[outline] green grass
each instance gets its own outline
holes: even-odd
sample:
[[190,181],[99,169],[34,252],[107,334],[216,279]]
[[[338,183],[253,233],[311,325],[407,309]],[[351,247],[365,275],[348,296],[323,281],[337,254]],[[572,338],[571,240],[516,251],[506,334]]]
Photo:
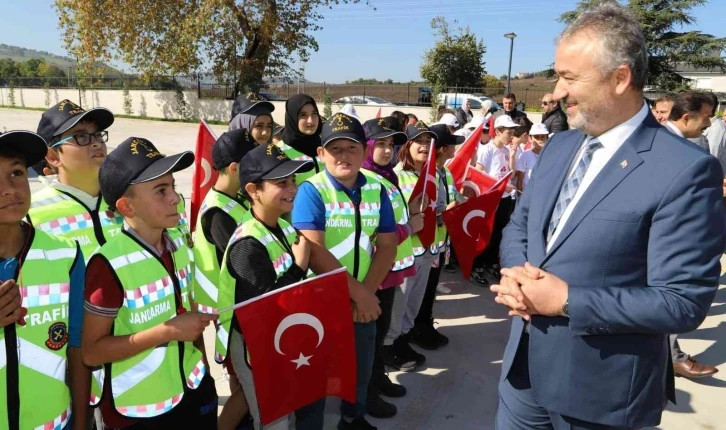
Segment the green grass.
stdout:
[[[143,120],[165,122],[192,123],[196,124],[200,122],[200,119],[173,119],[161,118],[145,117],[130,115],[114,114],[115,119],[116,118],[132,119],[139,120]],[[1,105],[0,104],[0,108],[23,110],[35,111],[39,111],[44,112],[47,108],[28,107]],[[222,125],[228,125],[228,122],[220,121],[209,120],[205,120],[207,124]]]

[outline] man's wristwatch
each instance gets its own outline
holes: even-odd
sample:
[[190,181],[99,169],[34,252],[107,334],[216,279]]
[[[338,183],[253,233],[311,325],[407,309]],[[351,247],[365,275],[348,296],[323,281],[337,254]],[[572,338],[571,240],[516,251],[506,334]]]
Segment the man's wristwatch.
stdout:
[[563,305],[561,309],[561,312],[564,316],[569,318],[569,310],[568,306],[569,302],[569,299],[566,299],[566,301]]

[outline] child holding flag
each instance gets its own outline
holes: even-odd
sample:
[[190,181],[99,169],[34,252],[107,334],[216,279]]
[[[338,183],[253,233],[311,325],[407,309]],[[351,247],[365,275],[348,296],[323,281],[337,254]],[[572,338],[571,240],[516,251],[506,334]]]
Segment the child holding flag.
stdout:
[[[213,167],[218,173],[218,178],[206,196],[200,210],[195,231],[194,252],[195,274],[192,286],[193,299],[198,305],[200,313],[214,313],[218,310],[219,284],[219,274],[223,256],[232,235],[249,208],[248,202],[241,198],[239,176],[240,159],[258,144],[247,129],[235,129],[221,135],[213,145],[212,153]],[[243,392],[231,363],[228,358],[223,363],[228,372],[231,395],[225,404],[219,420],[220,430],[233,429],[242,420],[248,409]],[[237,118],[246,114],[242,113]]]
[[[391,122],[398,123],[393,116],[379,119],[372,119],[363,124],[368,142],[367,157],[363,164],[363,174],[377,180],[384,186],[392,205],[396,222],[397,252],[393,267],[382,282],[381,287],[375,292],[380,302],[381,314],[376,321],[376,340],[373,370],[368,391],[367,410],[370,415],[377,418],[386,418],[394,416],[397,411],[396,406],[380,398],[381,394],[390,397],[403,397],[407,390],[401,385],[393,383],[385,372],[383,361],[383,342],[390,325],[393,302],[395,295],[395,288],[402,284],[406,278],[415,275],[413,248],[411,242],[411,236],[423,228],[423,213],[410,217],[409,206],[403,196],[396,173],[393,171],[392,160],[395,147],[403,145],[407,140],[406,134],[395,130],[389,126]],[[420,205],[420,201],[413,201],[413,206]]]
[[[303,280],[308,267],[310,244],[304,237],[298,235],[294,228],[281,217],[291,211],[297,188],[294,174],[307,172],[313,169],[312,161],[291,161],[273,144],[259,146],[246,154],[239,165],[238,182],[244,186],[244,193],[251,209],[243,215],[226,248],[219,278],[219,308],[223,309],[236,303],[240,303],[268,292]],[[246,347],[237,321],[232,311],[220,315],[216,344],[217,360],[230,358],[246,395],[256,430],[262,428],[253,377]],[[287,416],[265,425],[264,429],[288,429],[292,421],[292,416]]]
[[90,366],[104,366],[96,374],[92,392],[99,400],[105,426],[113,428],[165,429],[172,428],[217,428],[217,398],[214,382],[207,370],[202,332],[216,316],[196,312],[196,307],[189,299],[189,285],[193,278],[192,254],[182,233],[176,227],[180,217],[177,209],[180,198],[174,189],[173,173],[185,169],[193,163],[194,155],[189,152],[164,157],[147,139],[130,137],[123,142],[105,159],[99,172],[100,191],[112,210],[117,210],[124,220],[122,231],[103,245],[89,260],[86,276],[86,308],[83,337],[83,361]]
[[323,125],[322,147],[318,149],[318,155],[325,165],[325,170],[310,178],[300,186],[292,214],[293,225],[312,243],[311,268],[315,273],[326,273],[344,265],[350,275],[349,288],[354,309],[357,364],[356,404],[342,402],[338,429],[374,429],[365,419],[368,387],[374,359],[376,320],[380,314],[376,292],[393,264],[396,253],[396,224],[392,206],[385,189],[379,181],[360,172],[366,153],[366,137],[362,126],[356,119],[342,113],[337,113]]
[[[399,370],[409,372],[424,364],[425,356],[413,350],[409,343],[409,333],[412,328],[425,294],[427,281],[430,269],[436,257],[428,251],[422,244],[418,235],[411,238],[415,258],[414,265],[417,274],[408,278],[395,291],[390,327],[384,339],[384,361],[387,366]],[[399,164],[394,169],[398,177],[400,187],[405,200],[409,201],[425,164],[434,159],[433,154],[432,140],[437,137],[435,133],[431,131],[425,123],[420,121],[414,126],[408,126],[407,131],[408,141],[398,153]],[[417,215],[427,204],[410,207],[411,216]]]
[[453,157],[456,149],[456,145],[462,144],[466,138],[451,134],[447,126],[443,124],[434,124],[430,129],[439,137],[435,140],[438,181],[437,222],[436,243],[430,247],[431,253],[436,257],[429,274],[425,294],[415,320],[415,325],[410,334],[410,342],[428,350],[435,350],[448,344],[448,338],[434,328],[433,309],[436,292],[449,293],[449,289],[439,284],[440,273],[444,264],[447,250],[449,246],[449,237],[447,229],[443,222],[442,214],[447,209],[453,206],[463,198],[456,190],[453,176],[444,163]]
[[81,360],[82,301],[84,286],[85,263],[78,244],[70,240],[50,235],[23,221],[31,204],[30,188],[27,168],[41,161],[47,152],[47,144],[41,136],[29,131],[12,131],[0,134],[0,234],[3,238],[0,247],[0,331],[2,366],[0,370],[0,378],[3,382],[0,398],[0,429],[22,429],[49,428],[65,430],[80,430],[88,428],[88,404],[90,373]]

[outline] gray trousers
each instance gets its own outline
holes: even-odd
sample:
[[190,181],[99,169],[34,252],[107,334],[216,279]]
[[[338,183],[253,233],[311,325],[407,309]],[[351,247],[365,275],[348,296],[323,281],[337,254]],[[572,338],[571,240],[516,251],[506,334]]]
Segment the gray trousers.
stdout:
[[690,357],[689,355],[683,352],[680,348],[677,338],[677,334],[670,334],[669,336],[672,359],[673,363],[681,363],[687,361]]
[[415,258],[414,265],[416,269],[416,274],[406,279],[403,284],[395,288],[395,295],[391,315],[391,323],[384,340],[384,345],[389,346],[401,335],[406,334],[414,327],[416,315],[417,316],[425,295],[430,270],[433,262],[440,257],[437,255],[432,255],[428,250],[422,255]]
[[[263,427],[261,422],[259,408],[256,397],[256,394],[252,372],[247,362],[243,339],[242,335],[237,330],[231,329],[230,343],[228,353],[231,357],[233,366],[246,397],[250,412],[254,420],[254,426],[255,430],[261,430]],[[295,414],[290,414],[264,426],[264,430],[292,430],[295,428],[294,423]]]

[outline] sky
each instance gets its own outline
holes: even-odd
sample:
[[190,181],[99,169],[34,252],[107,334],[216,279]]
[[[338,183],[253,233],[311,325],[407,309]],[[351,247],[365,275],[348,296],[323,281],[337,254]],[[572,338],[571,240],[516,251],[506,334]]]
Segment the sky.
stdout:
[[[486,73],[497,76],[507,73],[510,43],[503,35],[512,32],[516,33],[512,63],[512,75],[521,72],[533,72],[545,69],[553,62],[554,40],[563,27],[557,20],[561,13],[574,9],[578,0],[368,0],[377,10],[365,5],[341,5],[323,12],[322,30],[314,33],[320,48],[318,52],[313,53],[305,68],[305,79],[316,82],[342,83],[360,78],[390,79],[403,82],[420,80],[419,67],[425,51],[434,46],[436,39],[429,22],[437,15],[445,16],[450,22],[456,20],[459,26],[469,26],[476,35],[484,40],[487,52],[484,57]],[[66,55],[57,24],[58,20],[52,0],[0,0],[0,43]],[[718,37],[726,37],[726,31],[722,25],[722,17],[726,15],[726,0],[711,0],[705,5],[692,10],[698,24],[693,28]]]

